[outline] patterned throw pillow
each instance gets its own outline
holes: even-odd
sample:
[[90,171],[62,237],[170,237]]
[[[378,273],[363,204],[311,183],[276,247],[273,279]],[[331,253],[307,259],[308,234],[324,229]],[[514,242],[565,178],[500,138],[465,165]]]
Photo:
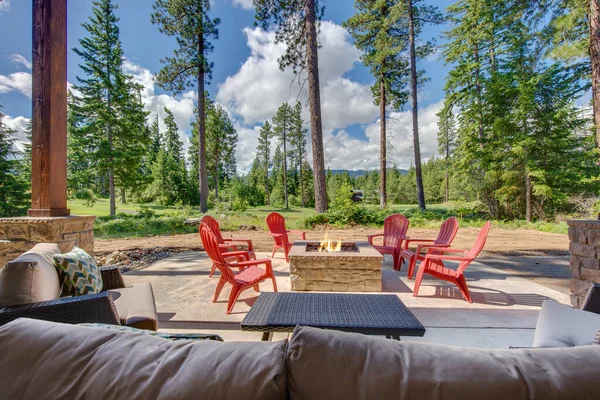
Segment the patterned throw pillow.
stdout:
[[63,254],[57,254],[53,256],[54,264],[58,270],[63,284],[63,292],[73,296],[99,293],[102,291],[103,285],[100,271],[94,259],[85,251],[75,246],[69,253]]

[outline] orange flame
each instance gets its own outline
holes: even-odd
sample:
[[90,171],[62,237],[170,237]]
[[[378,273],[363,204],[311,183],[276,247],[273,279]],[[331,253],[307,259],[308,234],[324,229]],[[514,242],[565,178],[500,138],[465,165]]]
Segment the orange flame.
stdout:
[[319,250],[319,252],[341,252],[342,242],[341,240],[332,240],[328,239],[328,234],[326,230],[324,238],[320,241]]

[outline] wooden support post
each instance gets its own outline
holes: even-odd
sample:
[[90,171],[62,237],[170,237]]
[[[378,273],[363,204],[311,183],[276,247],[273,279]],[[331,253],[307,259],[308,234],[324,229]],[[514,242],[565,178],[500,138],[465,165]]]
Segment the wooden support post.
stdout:
[[32,206],[28,213],[30,217],[68,216],[70,212],[67,208],[67,0],[33,0],[33,52],[32,56],[33,72],[32,100],[33,104],[32,121]]

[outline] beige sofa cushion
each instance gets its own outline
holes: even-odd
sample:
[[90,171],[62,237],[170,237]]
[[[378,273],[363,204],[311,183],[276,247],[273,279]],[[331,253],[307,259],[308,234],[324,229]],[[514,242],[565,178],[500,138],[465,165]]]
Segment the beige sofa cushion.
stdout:
[[462,348],[415,342],[402,342],[357,334],[328,331],[305,327],[295,328],[288,350],[288,382],[291,399],[345,399],[392,399],[397,400],[420,399],[501,400],[538,399],[542,400],[559,399],[597,399],[600,393],[600,346],[592,346],[558,349],[500,350]]
[[0,270],[0,307],[31,303],[50,300],[54,300],[60,297],[61,287],[57,271],[52,260],[53,255],[60,252],[58,245],[53,243],[41,243],[36,245],[30,250],[9,263]]
[[568,347],[588,345],[592,344],[597,333],[600,328],[600,314],[579,310],[560,303],[554,300],[547,300],[543,302],[538,318],[535,331],[533,343],[533,347]]
[[127,288],[119,289],[113,289],[108,291],[117,309],[122,325],[133,327],[140,329],[158,330],[158,323],[157,312],[152,287],[150,283],[139,283]]
[[286,341],[272,342],[260,342],[172,341],[162,338],[126,332],[61,324],[38,320],[20,319],[0,327],[0,379],[1,397],[8,399],[172,399],[250,399],[273,400],[286,398],[285,361]]

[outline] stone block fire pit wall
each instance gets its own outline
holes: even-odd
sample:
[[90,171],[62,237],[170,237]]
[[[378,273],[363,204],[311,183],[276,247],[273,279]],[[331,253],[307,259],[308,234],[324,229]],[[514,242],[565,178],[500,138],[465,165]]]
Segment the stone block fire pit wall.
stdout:
[[[326,252],[310,251],[312,243],[304,241],[296,241],[289,253],[291,286],[293,291],[324,291],[347,292],[380,292],[382,288],[381,262],[383,261],[383,256],[366,242],[352,242],[355,247],[348,243],[341,244],[344,251],[336,252]],[[352,247],[354,251],[349,251]]]
[[600,221],[596,220],[571,220],[567,222],[569,226],[570,252],[570,259],[571,281],[570,285],[571,293],[571,302],[574,307],[580,308],[590,287],[595,283],[600,283]]

